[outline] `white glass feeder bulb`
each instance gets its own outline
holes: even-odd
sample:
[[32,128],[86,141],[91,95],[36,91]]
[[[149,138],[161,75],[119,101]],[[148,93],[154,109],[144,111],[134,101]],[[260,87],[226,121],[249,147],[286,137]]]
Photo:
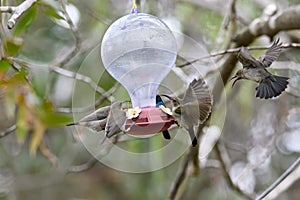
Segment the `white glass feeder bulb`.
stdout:
[[155,106],[155,99],[158,87],[161,82],[170,71],[174,64],[176,59],[177,53],[176,41],[172,33],[165,23],[158,18],[154,16],[142,13],[132,13],[134,14],[127,15],[114,22],[107,30],[103,38],[101,48],[101,55],[103,63],[107,71],[126,88],[131,98],[132,106],[146,107]]

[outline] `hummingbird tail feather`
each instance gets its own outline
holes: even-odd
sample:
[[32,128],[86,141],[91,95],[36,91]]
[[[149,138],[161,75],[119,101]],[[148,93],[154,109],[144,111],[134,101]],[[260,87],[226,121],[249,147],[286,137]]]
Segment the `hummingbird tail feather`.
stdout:
[[194,147],[196,146],[198,142],[197,141],[197,137],[195,136],[193,127],[192,127],[188,129],[189,134],[192,144],[193,148]]
[[107,137],[105,134],[99,143],[101,145],[106,141]]
[[286,89],[289,82],[287,77],[273,75],[266,78],[261,81],[256,89],[257,90],[256,95],[256,97],[267,99],[278,96]]
[[163,133],[163,137],[167,140],[170,140],[171,138],[171,137],[168,130],[166,130],[161,133]]

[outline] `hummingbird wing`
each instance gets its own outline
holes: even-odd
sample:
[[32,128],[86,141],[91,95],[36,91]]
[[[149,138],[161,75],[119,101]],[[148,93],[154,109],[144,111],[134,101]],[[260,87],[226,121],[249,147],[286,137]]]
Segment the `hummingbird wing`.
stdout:
[[243,66],[243,68],[255,68],[261,66],[260,62],[253,57],[250,53],[248,49],[245,47],[241,47],[240,51],[238,53],[237,57],[240,63],[241,62]]
[[117,134],[122,131],[122,128],[125,123],[126,119],[126,113],[123,111],[122,106],[123,101],[116,101],[118,102],[114,102],[111,106],[111,108],[107,118],[107,122],[105,128],[106,137],[110,138],[111,137],[116,134]]
[[[193,90],[190,84],[184,95],[179,107],[178,106],[180,113],[181,120],[180,118],[181,126],[182,126],[188,130],[188,128],[194,126],[198,124],[198,120],[200,117],[200,112],[196,94]],[[176,113],[178,109],[176,109],[175,112]]]
[[101,120],[105,119],[108,115],[110,110],[110,106],[104,106],[106,107],[102,107],[93,112],[92,113],[85,116],[77,122],[72,123],[67,125],[67,126],[76,125],[80,124],[80,122],[87,122]]
[[262,62],[265,67],[269,67],[279,56],[281,52],[282,43],[280,41],[278,37],[272,44],[270,48],[267,50],[265,54],[259,57],[259,61]]
[[195,95],[197,100],[198,105],[199,117],[200,123],[202,123],[206,121],[210,113],[211,113],[213,101],[212,95],[208,86],[204,80],[205,79],[199,78],[199,80],[194,79],[190,84],[189,86]]
[[75,125],[83,126],[91,129],[97,132],[99,132],[105,129],[106,124],[107,120],[106,117],[105,119],[92,121],[85,121],[79,122]]

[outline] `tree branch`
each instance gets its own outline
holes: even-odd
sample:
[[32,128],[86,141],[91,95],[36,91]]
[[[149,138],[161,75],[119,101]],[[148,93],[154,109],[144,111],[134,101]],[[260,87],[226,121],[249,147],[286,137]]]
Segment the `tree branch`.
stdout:
[[[234,38],[235,43],[233,51],[234,52],[238,51],[240,46],[247,46],[251,43],[258,37],[262,35],[267,35],[272,37],[280,31],[285,30],[300,29],[300,5],[284,10],[281,14],[271,17],[267,20],[264,18],[260,18],[256,19],[246,28]],[[221,67],[221,79],[218,79],[214,87],[213,92],[214,100],[215,104],[219,101],[224,88],[237,62],[237,58],[234,54],[230,54],[225,60]],[[192,151],[191,149],[185,160],[183,166],[178,175],[175,181],[171,190],[170,197],[171,199],[176,197],[179,187],[185,179],[187,172],[186,172],[189,161],[190,155]],[[237,191],[245,196],[249,197],[233,184],[231,179],[232,178],[228,177],[229,184]],[[286,23],[286,21],[291,21],[291,23]],[[193,61],[188,63],[193,64]],[[227,172],[226,174],[229,176]],[[228,52],[228,50],[225,51]]]
[[[106,139],[104,143],[100,145],[104,146],[103,147],[100,151],[98,155],[94,156],[91,157],[86,163],[79,165],[75,165],[71,166],[67,169],[67,173],[77,173],[89,170],[91,168],[99,161],[97,160],[107,155],[110,151],[113,146],[113,145],[117,143],[119,138],[119,135],[117,135],[111,139],[111,142],[110,139]],[[104,134],[103,137],[106,137]]]
[[298,158],[284,173],[271,185],[262,193],[256,198],[256,200],[260,200],[264,198],[272,191],[281,183],[282,183],[284,179],[285,179],[294,171],[299,167],[300,161],[300,157],[298,157]]
[[182,166],[177,175],[175,180],[174,181],[170,190],[169,197],[168,199],[173,200],[177,199],[179,190],[182,184],[186,179],[187,175],[187,171],[189,163],[192,157],[192,154],[193,150],[191,146],[188,153],[184,158]]
[[[177,67],[182,68],[190,65],[194,63],[198,62],[202,60],[208,59],[213,57],[222,56],[226,54],[232,53],[236,53],[240,51],[240,47],[236,47],[238,48],[225,49],[227,50],[220,51],[213,53],[212,53],[207,56],[201,57],[176,66]],[[300,43],[289,43],[285,44],[282,44],[281,47],[284,48],[300,48]],[[247,49],[251,51],[252,50],[266,50],[270,48],[270,46],[253,46],[249,47],[246,47]]]
[[216,153],[219,161],[223,170],[225,179],[230,187],[235,191],[243,196],[248,199],[253,199],[253,196],[245,193],[239,187],[234,184],[229,174],[229,167],[231,166],[230,159],[228,155],[227,151],[224,145],[220,139],[217,144],[215,146]]
[[[89,77],[85,75],[81,74],[77,72],[70,71],[66,69],[61,68],[57,66],[49,66],[47,65],[43,67],[47,67],[49,70],[49,72],[54,72],[61,75],[66,77],[75,79],[79,81],[81,81],[87,84],[95,91],[102,95],[106,95],[107,93],[104,89],[100,87]],[[6,59],[11,62],[12,61],[22,66],[27,66],[25,67],[29,68],[33,65],[39,66],[43,66],[42,65],[31,63],[28,62],[20,59],[11,57],[7,57]],[[112,101],[115,99],[112,97],[108,97],[107,96],[108,100]]]
[[0,6],[0,12],[3,13],[13,13],[15,11],[15,7],[9,6]]
[[114,97],[111,96],[121,85],[118,81],[113,87],[103,94],[102,94],[100,98],[98,98],[94,105],[89,106],[81,108],[66,108],[68,107],[62,108],[56,108],[57,113],[58,112],[67,113],[79,113],[88,111],[97,107],[102,104],[105,99],[107,99],[112,102],[114,101]]
[[[251,43],[258,37],[263,35],[267,35],[272,38],[275,35],[280,31],[285,31],[289,30],[300,29],[300,5],[296,6],[292,7],[285,10],[281,13],[277,15],[270,17],[267,21],[263,18],[258,18],[252,21],[252,23],[238,34],[237,35],[234,40],[235,43],[234,48],[237,48],[241,46],[247,46]],[[237,62],[237,58],[234,54],[230,54],[225,60],[222,65],[220,73],[222,79],[218,79],[214,88],[213,93],[216,102],[218,102],[223,91],[223,87],[224,83],[226,84]]]
[[64,16],[66,21],[68,24],[73,35],[75,40],[75,44],[72,50],[70,51],[65,55],[64,55],[62,59],[58,61],[56,61],[55,65],[59,65],[59,67],[62,67],[67,63],[73,58],[75,57],[80,50],[82,43],[81,38],[76,25],[73,22],[69,14],[66,9],[67,2],[65,0],[61,0],[62,12]]
[[16,124],[13,124],[13,125],[9,127],[5,130],[0,132],[0,138],[4,137],[13,132],[16,130]]
[[[178,174],[171,187],[169,195],[169,199],[172,200],[179,199],[179,192],[182,185],[186,179],[188,175],[187,170],[188,172],[188,167],[190,162],[193,161],[194,167],[198,168],[193,170],[196,170],[196,173],[199,172],[199,163],[198,159],[199,145],[196,147],[189,146],[189,151],[184,160],[181,168],[178,173]],[[202,129],[205,127],[206,123],[199,125],[196,136],[198,139],[201,133],[202,133]],[[197,164],[195,165],[195,159],[197,160]],[[208,120],[206,122],[210,120],[208,118]],[[209,117],[210,118],[211,114]]]
[[7,25],[8,29],[12,29],[14,27],[18,20],[24,12],[25,12],[38,1],[36,0],[24,0],[20,5],[13,7],[15,6],[1,6],[0,8],[0,12],[3,13],[5,12],[10,13],[12,14],[9,19],[7,23]]

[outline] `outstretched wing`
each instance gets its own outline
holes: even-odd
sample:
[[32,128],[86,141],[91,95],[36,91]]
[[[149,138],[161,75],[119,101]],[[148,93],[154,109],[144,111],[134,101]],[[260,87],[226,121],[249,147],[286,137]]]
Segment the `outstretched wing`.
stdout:
[[122,103],[124,102],[117,101],[112,104],[111,107],[109,114],[107,118],[107,122],[105,128],[106,137],[110,138],[110,137],[121,132],[126,120],[126,114],[122,109]]
[[238,53],[237,57],[239,61],[240,62],[241,62],[244,68],[255,68],[260,66],[260,65],[259,61],[254,58],[250,53],[248,49],[245,47],[241,47],[240,51]]
[[280,41],[278,37],[277,39],[275,39],[271,46],[266,52],[265,54],[260,57],[259,56],[259,61],[261,61],[265,67],[269,67],[279,56],[281,52],[282,43]]
[[213,98],[209,88],[204,79],[200,78],[199,80],[194,79],[190,84],[190,88],[191,86],[194,92],[197,97],[200,113],[200,122],[203,123],[208,117],[212,110]]
[[197,80],[195,79],[190,83],[188,88],[183,99],[183,109],[184,111],[188,110],[188,114],[192,117],[200,120],[200,123],[203,123],[208,117],[211,112],[213,100],[211,93],[207,85],[204,80],[204,79],[201,78]]

